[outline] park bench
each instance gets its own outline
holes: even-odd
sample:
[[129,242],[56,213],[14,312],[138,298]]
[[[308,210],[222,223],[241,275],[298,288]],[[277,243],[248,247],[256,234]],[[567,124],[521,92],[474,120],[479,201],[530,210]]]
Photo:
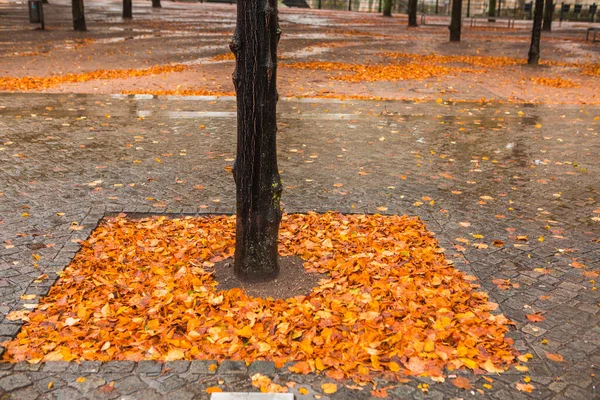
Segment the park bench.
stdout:
[[586,37],[585,41],[587,42],[590,36],[590,34],[594,34],[592,36],[592,43],[599,42],[600,40],[600,39],[596,39],[597,33],[598,33],[598,29],[594,27],[588,27],[586,31]]
[[487,21],[492,20],[496,21],[498,20],[503,21],[507,21],[508,25],[508,28],[514,28],[515,26],[515,18],[511,17],[499,17],[479,16],[474,16],[470,17],[471,21],[470,25],[471,27],[475,27],[478,20],[483,20]]

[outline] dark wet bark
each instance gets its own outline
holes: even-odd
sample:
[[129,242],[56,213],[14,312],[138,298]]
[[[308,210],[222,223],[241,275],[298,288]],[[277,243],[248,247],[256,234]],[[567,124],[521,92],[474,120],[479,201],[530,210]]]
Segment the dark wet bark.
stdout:
[[488,16],[491,18],[487,21],[491,22],[495,22],[496,20],[491,17],[496,17],[496,0],[489,0],[489,9]]
[[130,19],[133,17],[132,12],[132,0],[123,0],[123,7],[122,18],[126,19]]
[[545,31],[551,31],[551,27],[553,16],[554,9],[554,5],[552,0],[545,0],[545,5],[543,21],[543,26],[542,30]]
[[159,8],[163,7],[161,5],[161,0],[152,0],[152,7],[155,8]]
[[450,42],[460,42],[461,36],[462,14],[462,0],[453,0],[452,5],[452,9],[451,22],[449,27],[450,33]]
[[278,255],[278,233],[281,217],[280,200],[282,185],[278,171],[276,149],[276,107],[278,96],[276,89],[277,49],[280,33],[278,23],[277,0],[246,0],[237,2],[237,23],[235,33],[230,44],[231,49],[236,56],[236,67],[232,77],[237,97],[237,152],[233,170],[236,187],[236,222],[235,275],[245,281],[265,281],[276,278],[279,272]]
[[84,11],[84,4],[83,0],[72,0],[73,27],[75,31],[87,31]]
[[417,14],[418,0],[409,0],[408,3],[408,26],[411,27],[416,27],[418,26],[417,21]]
[[391,17],[392,15],[392,0],[383,0],[383,16],[387,17]]
[[539,61],[540,56],[540,52],[541,30],[542,26],[543,12],[544,0],[535,0],[535,7],[533,24],[532,33],[531,43],[529,52],[528,57],[528,64],[533,65],[537,65]]

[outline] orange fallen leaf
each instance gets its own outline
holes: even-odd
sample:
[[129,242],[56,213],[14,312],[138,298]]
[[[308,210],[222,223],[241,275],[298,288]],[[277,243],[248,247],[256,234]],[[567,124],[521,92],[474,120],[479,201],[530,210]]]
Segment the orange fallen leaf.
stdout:
[[527,319],[532,322],[540,322],[545,320],[545,317],[538,313],[534,313],[536,314],[527,314]]
[[559,354],[555,353],[548,353],[547,351],[546,356],[547,358],[553,361],[558,362],[563,362],[564,360],[563,356]]
[[459,376],[449,381],[453,384],[453,385],[459,388],[467,390],[471,389],[472,387],[470,380],[464,377]]
[[534,386],[530,384],[525,384],[517,382],[516,384],[516,388],[517,390],[529,393],[533,392]]
[[206,392],[209,394],[220,392],[224,391],[219,387],[217,386],[212,386],[207,388],[206,387]]

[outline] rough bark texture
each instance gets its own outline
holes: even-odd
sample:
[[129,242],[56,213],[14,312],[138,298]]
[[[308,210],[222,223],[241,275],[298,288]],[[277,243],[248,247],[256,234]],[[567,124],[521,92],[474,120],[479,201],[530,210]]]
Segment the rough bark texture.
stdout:
[[545,5],[543,21],[543,31],[551,31],[551,27],[553,16],[554,9],[554,5],[552,0],[545,0]]
[[122,18],[126,19],[130,19],[133,17],[132,12],[132,0],[123,0],[123,7]]
[[279,272],[278,257],[278,233],[281,217],[280,200],[282,185],[278,171],[276,151],[276,105],[278,98],[276,89],[277,47],[280,33],[278,23],[277,0],[246,0],[237,2],[237,23],[235,33],[229,46],[236,56],[236,66],[233,77],[237,98],[238,123],[236,160],[232,169],[236,185],[236,224],[235,275],[245,281],[265,281],[276,278]]
[[161,0],[152,0],[152,7],[155,8],[159,8],[163,7],[161,5]]
[[383,16],[387,17],[391,17],[392,15],[392,0],[384,0],[383,3]]
[[539,60],[540,54],[540,47],[541,33],[543,14],[544,0],[535,0],[535,7],[533,24],[532,33],[531,43],[529,52],[528,57],[528,64],[533,65],[537,65]]
[[493,22],[496,20],[491,18],[496,16],[496,0],[489,0],[489,11],[488,15],[490,18],[488,21]]
[[417,21],[417,16],[418,0],[409,0],[408,3],[408,26],[411,27],[416,27],[418,26]]
[[461,38],[462,13],[462,0],[453,0],[452,5],[452,9],[451,22],[449,27],[450,33],[450,42],[459,42]]
[[84,11],[84,4],[83,0],[72,0],[73,27],[75,31],[87,31]]

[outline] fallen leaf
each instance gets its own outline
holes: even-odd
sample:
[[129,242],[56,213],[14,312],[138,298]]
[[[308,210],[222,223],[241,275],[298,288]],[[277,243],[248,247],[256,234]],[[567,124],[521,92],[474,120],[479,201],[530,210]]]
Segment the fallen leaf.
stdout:
[[333,393],[337,392],[337,385],[333,383],[323,383],[321,386],[322,389],[325,394],[333,394]]
[[462,389],[467,390],[471,389],[472,387],[470,380],[464,377],[460,376],[450,380],[451,383],[455,386]]
[[563,356],[559,354],[555,353],[548,353],[547,351],[546,356],[547,358],[553,361],[558,362],[563,362],[564,360]]

